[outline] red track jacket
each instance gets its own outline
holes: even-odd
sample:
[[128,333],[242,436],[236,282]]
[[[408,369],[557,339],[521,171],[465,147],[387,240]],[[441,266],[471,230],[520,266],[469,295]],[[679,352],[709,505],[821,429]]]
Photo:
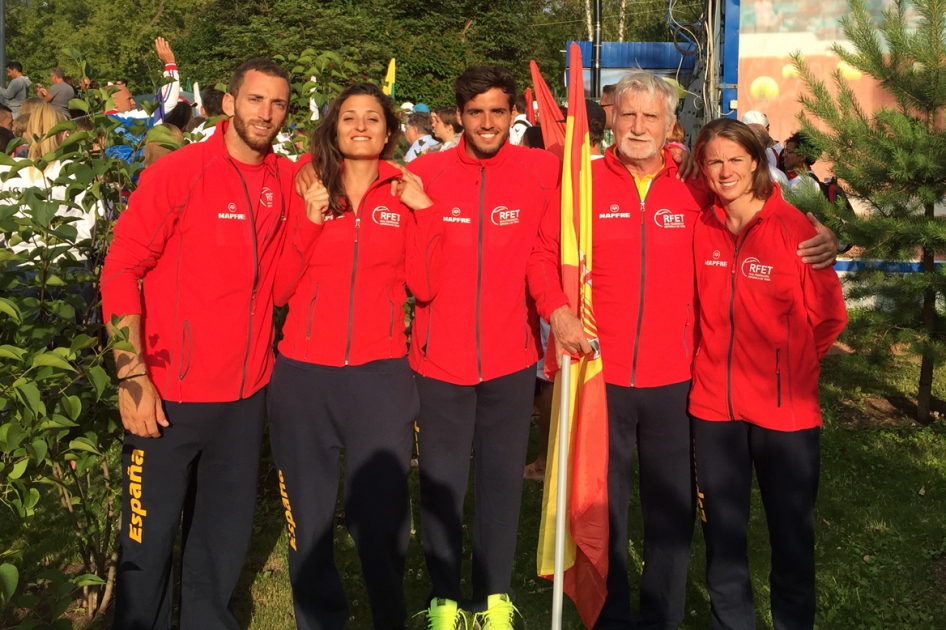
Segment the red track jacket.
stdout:
[[[280,354],[295,360],[332,366],[359,365],[380,359],[403,357],[407,351],[404,319],[405,283],[418,301],[430,302],[438,291],[442,268],[442,212],[437,205],[413,212],[390,193],[391,181],[400,176],[400,170],[381,161],[379,178],[365,194],[357,214],[346,212],[337,218],[327,217],[317,244],[310,255],[308,265],[300,282],[281,274],[275,283],[276,305],[288,303],[290,307],[279,348]],[[304,212],[304,199],[294,194],[289,208]]]
[[272,290],[278,264],[287,265],[286,276],[302,268],[308,250],[320,231],[303,213],[289,213],[286,195],[292,194],[295,165],[271,152],[266,158],[262,198],[250,200],[241,174],[223,142],[228,121],[222,121],[209,141],[188,145],[163,158],[143,172],[139,186],[118,221],[102,275],[103,311],[106,317],[142,314],[144,355],[151,379],[163,399],[184,402],[227,402],[249,397],[268,383],[273,363]]
[[[528,315],[526,293],[526,270],[544,212],[559,212],[561,162],[549,153],[506,143],[492,158],[477,161],[466,153],[464,137],[455,150],[421,156],[408,167],[422,179],[427,193],[442,210],[444,270],[439,293],[431,302],[418,300],[410,354],[411,367],[421,375],[460,385],[472,385],[523,370],[537,361],[536,345]],[[537,290],[531,277],[528,290],[535,296]]]
[[[656,387],[685,381],[691,378],[695,322],[692,237],[701,209],[709,202],[701,184],[676,180],[678,167],[668,152],[664,152],[665,166],[652,180],[646,196],[641,200],[634,180],[611,147],[604,158],[593,162],[592,277],[593,302],[606,383],[628,387]],[[536,298],[539,314],[547,319],[555,309],[567,302],[559,281],[560,216],[550,214],[544,219],[533,264],[542,267],[544,276],[557,280],[546,284],[548,293]]]
[[777,188],[758,215],[735,238],[725,226],[725,212],[719,207],[709,207],[701,217],[694,238],[701,339],[694,363],[694,376],[689,405],[690,414],[705,420],[744,420],[771,430],[794,431],[822,425],[818,385],[821,359],[844,328],[848,318],[839,280],[833,269],[814,270],[796,255],[798,243],[814,236],[815,231],[803,214],[783,200]]

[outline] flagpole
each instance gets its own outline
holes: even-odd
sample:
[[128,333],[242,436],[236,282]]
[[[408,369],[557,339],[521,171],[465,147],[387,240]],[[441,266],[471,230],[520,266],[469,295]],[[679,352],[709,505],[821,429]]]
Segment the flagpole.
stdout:
[[567,514],[566,493],[568,478],[568,460],[571,381],[570,377],[571,359],[566,353],[562,358],[562,364],[560,372],[560,409],[558,447],[558,468],[554,554],[553,595],[551,630],[561,630],[562,626],[565,527]]

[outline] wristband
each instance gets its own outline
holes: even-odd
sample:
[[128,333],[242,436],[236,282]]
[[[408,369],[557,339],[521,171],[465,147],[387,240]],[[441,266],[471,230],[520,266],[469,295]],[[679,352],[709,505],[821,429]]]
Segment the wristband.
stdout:
[[116,380],[119,384],[123,382],[143,376],[147,376],[147,372],[141,372],[139,373],[119,378]]

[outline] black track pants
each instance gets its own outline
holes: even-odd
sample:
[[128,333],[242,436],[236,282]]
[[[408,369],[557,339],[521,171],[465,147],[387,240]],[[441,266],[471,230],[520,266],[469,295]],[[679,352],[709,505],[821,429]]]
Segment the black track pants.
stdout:
[[473,596],[469,606],[475,611],[484,609],[488,595],[502,593],[513,595],[511,580],[517,538],[523,478],[534,393],[535,365],[526,369],[473,386],[460,386],[416,375],[421,408],[419,420],[419,449],[422,537],[427,566],[433,585],[432,597],[442,597],[464,602],[460,585],[461,573],[463,508],[468,483],[471,447],[473,451],[475,506],[473,533]]
[[713,422],[694,419],[693,427],[697,482],[707,550],[707,586],[711,600],[713,630],[750,630],[755,628],[755,614],[747,551],[747,531],[750,513],[750,493],[754,466],[766,515],[771,546],[771,610],[775,630],[810,630],[814,625],[816,601],[815,584],[814,509],[820,473],[820,428],[789,432],[774,431],[744,422]]
[[289,535],[289,565],[297,627],[301,630],[340,630],[349,617],[342,581],[334,563],[333,539],[340,470],[340,452],[344,449],[344,500],[346,525],[359,553],[375,629],[403,629],[406,613],[403,589],[403,576],[410,533],[410,507],[407,480],[413,443],[413,425],[418,408],[414,379],[406,358],[377,361],[358,366],[330,367],[295,361],[279,356],[271,380],[268,406],[271,444],[280,479],[280,488]]
[[114,630],[171,629],[171,586],[173,545],[184,515],[180,625],[181,630],[237,630],[239,626],[230,609],[230,599],[242,569],[252,531],[266,394],[262,391],[247,399],[229,403],[163,403],[169,425],[159,438],[142,438],[126,433],[123,446],[123,499]]
[[608,595],[595,629],[635,628],[631,607],[628,574],[628,535],[627,516],[632,491],[635,447],[640,460],[640,494],[644,525],[643,557],[644,565],[640,583],[640,612],[635,627],[643,629],[676,629],[684,618],[687,571],[694,524],[694,501],[690,425],[686,409],[690,381],[652,388],[635,388],[606,385],[609,425],[609,552]]

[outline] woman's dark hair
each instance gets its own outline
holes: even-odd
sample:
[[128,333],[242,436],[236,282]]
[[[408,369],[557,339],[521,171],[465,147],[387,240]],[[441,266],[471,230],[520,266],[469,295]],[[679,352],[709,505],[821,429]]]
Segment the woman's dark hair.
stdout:
[[455,80],[453,85],[458,109],[463,112],[465,103],[471,100],[493,88],[498,88],[507,95],[510,111],[514,106],[517,93],[517,85],[515,77],[508,69],[500,66],[470,66]]
[[774,189],[769,172],[765,149],[753,131],[745,124],[737,120],[729,118],[720,118],[705,125],[699,132],[694,149],[694,157],[697,164],[705,171],[705,153],[707,145],[717,137],[730,140],[740,145],[758,165],[753,174],[751,191],[754,197],[761,200],[767,200],[772,194]]
[[184,129],[188,124],[193,116],[193,108],[188,102],[178,102],[164,117],[164,124],[172,125],[180,129]]
[[533,126],[526,129],[523,135],[522,145],[530,148],[539,149],[545,149],[541,127]]
[[332,103],[312,134],[311,143],[312,164],[318,177],[326,188],[329,195],[329,211],[335,216],[340,216],[346,207],[351,211],[351,204],[342,184],[342,167],[344,158],[338,146],[337,128],[340,111],[346,100],[354,96],[370,96],[376,99],[381,106],[389,136],[382,150],[380,159],[389,159],[397,145],[401,131],[399,122],[392,99],[383,93],[378,86],[366,83],[356,83],[346,88]]

